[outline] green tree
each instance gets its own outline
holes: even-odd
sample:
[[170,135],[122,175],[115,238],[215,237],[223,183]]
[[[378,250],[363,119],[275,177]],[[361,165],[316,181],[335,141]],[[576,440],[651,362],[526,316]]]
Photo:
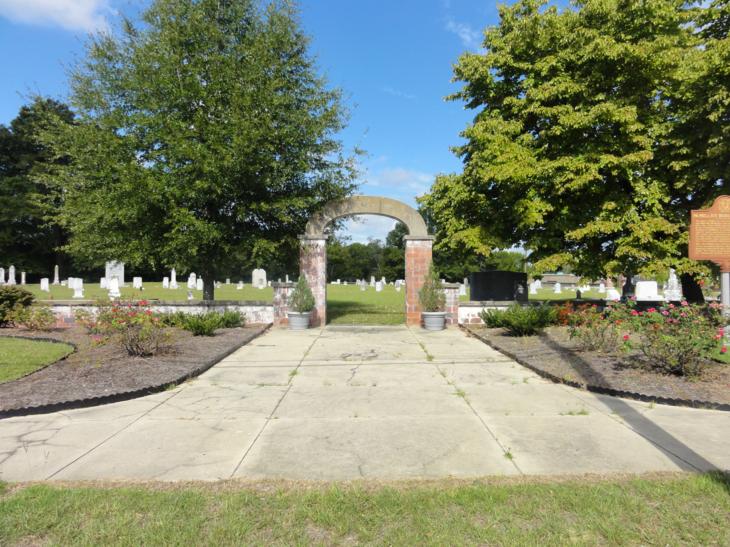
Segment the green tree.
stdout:
[[405,240],[403,239],[408,233],[408,229],[406,225],[401,222],[397,222],[393,229],[387,234],[385,243],[386,247],[396,248],[398,249],[405,250]]
[[12,120],[8,127],[0,125],[0,255],[6,264],[14,264],[18,269],[47,275],[51,273],[54,263],[63,266],[67,263],[67,257],[57,250],[67,242],[67,234],[52,218],[53,211],[61,204],[60,195],[56,190],[40,181],[42,174],[50,168],[53,161],[66,162],[64,156],[54,160],[51,152],[39,142],[38,137],[43,128],[48,115],[53,114],[62,124],[71,124],[74,115],[66,105],[55,100],[39,97],[21,108],[16,118]]
[[455,150],[465,163],[463,173],[440,176],[421,202],[436,222],[440,246],[466,249],[487,256],[493,248],[520,245],[530,251],[536,273],[571,266],[576,274],[592,278],[620,274],[664,275],[670,266],[692,276],[705,270],[704,266],[687,259],[687,227],[690,209],[704,206],[727,189],[727,155],[724,155],[725,176],[717,167],[706,154],[703,166],[682,164],[680,154],[691,155],[709,144],[705,135],[692,142],[679,129],[690,107],[699,100],[687,85],[707,71],[703,39],[692,22],[699,10],[689,9],[682,0],[585,0],[561,11],[538,0],[522,0],[500,10],[500,24],[486,30],[483,53],[463,54],[455,68],[455,78],[465,84],[454,97],[478,112],[463,134],[467,142]]
[[68,251],[87,264],[98,265],[111,258],[125,261],[132,266],[176,267],[180,272],[194,270],[204,278],[204,299],[213,299],[215,276],[246,262],[265,266],[283,249],[292,249],[310,214],[324,203],[347,195],[352,190],[353,162],[344,156],[336,134],[345,124],[339,91],[327,89],[307,52],[308,40],[299,28],[296,14],[288,2],[275,1],[264,7],[255,0],[157,0],[143,13],[141,25],[126,20],[120,36],[104,34],[90,38],[85,60],[73,70],[71,100],[79,122],[69,130],[62,127],[46,134],[59,153],[69,153],[73,165],[54,174],[67,196],[60,220],[72,233]]

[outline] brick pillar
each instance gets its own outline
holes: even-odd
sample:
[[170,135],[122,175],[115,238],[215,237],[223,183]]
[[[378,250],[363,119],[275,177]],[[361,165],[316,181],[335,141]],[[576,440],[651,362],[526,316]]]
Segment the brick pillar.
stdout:
[[432,261],[432,249],[434,236],[404,236],[406,246],[405,253],[406,308],[406,323],[410,326],[417,326],[421,324],[421,308],[418,295],[427,274]]
[[459,314],[458,316],[459,308],[459,284],[447,283],[443,283],[445,298],[445,311],[447,312],[446,323],[455,325],[458,324]]
[[326,323],[326,239],[324,235],[319,236],[300,236],[300,275],[304,275],[312,291],[315,301],[315,308],[311,317],[311,326],[324,326]]
[[289,298],[294,288],[295,284],[293,283],[287,283],[273,282],[272,287],[274,291],[273,300],[273,304],[274,308],[273,313],[273,322],[274,326],[283,326],[288,324],[288,317],[287,315]]

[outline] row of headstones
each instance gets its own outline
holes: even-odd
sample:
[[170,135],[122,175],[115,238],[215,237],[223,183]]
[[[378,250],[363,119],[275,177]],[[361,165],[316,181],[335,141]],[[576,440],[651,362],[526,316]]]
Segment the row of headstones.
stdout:
[[[16,277],[16,272],[15,268],[12,264],[8,269],[7,274],[7,281],[6,278],[6,272],[4,268],[0,267],[0,285],[6,285],[11,286],[17,284]],[[25,286],[26,282],[26,272],[22,271],[20,274],[20,284]]]
[[[663,285],[663,294],[659,294],[658,285],[657,281],[645,280],[634,278],[632,281],[635,287],[634,292],[636,300],[641,301],[681,301],[683,297],[681,286],[674,269],[670,269],[668,281]],[[598,285],[597,292],[606,295],[606,300],[618,301],[621,297],[619,291],[613,287],[612,283],[609,278],[608,282],[601,281]],[[529,294],[536,295],[538,289],[542,289],[542,283],[540,279],[534,280],[530,283]],[[560,282],[556,282],[553,287],[554,294],[562,294],[562,287]],[[578,291],[582,292],[586,292],[594,288],[589,285],[578,286]]]

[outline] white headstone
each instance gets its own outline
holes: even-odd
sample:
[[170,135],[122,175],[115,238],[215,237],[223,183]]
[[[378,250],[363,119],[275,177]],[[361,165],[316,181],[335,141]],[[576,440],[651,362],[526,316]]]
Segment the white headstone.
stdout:
[[267,285],[267,275],[264,269],[257,268],[253,270],[252,275],[252,285],[259,289],[264,289]]
[[16,279],[15,268],[12,264],[9,268],[8,273],[8,277],[7,284],[10,285],[15,285],[17,284]]
[[109,290],[108,295],[110,299],[115,299],[121,297],[120,288],[120,283],[118,277],[113,277],[108,280],[108,286]]
[[196,280],[196,284],[195,289],[199,291],[202,291],[204,288],[203,278],[197,278]]
[[635,296],[637,301],[659,301],[664,299],[658,292],[658,286],[656,281],[645,281],[637,281],[635,285]]
[[142,289],[143,284],[142,277],[133,277],[133,288],[136,289]]
[[341,280],[338,278],[336,282],[337,285],[340,285],[341,284]]
[[383,284],[382,281],[377,281],[375,286],[376,292],[382,292],[383,288]]
[[556,282],[554,286],[554,293],[556,294],[560,294],[562,291],[561,283],[560,282]]
[[371,276],[370,281],[370,286],[373,287],[375,286],[376,281],[374,276]]
[[347,283],[349,282],[345,281],[344,280],[343,285],[347,286],[349,284]]
[[242,290],[244,286],[244,283],[241,281],[239,281],[236,287],[237,290]]
[[466,286],[470,285],[469,284],[469,282],[468,277],[464,277],[466,278],[463,278],[463,284]]
[[398,292],[402,291],[401,290],[401,285],[399,284],[395,286],[395,290]]
[[678,279],[675,271],[672,267],[669,273],[669,277],[666,288],[664,291],[664,299],[667,301],[683,301],[683,295],[680,281]]
[[123,262],[115,261],[107,261],[105,265],[105,277],[109,280],[115,277],[117,278],[119,283],[119,287],[123,287],[125,284],[125,265]]
[[5,269],[2,267],[0,267],[0,285],[4,285],[6,281],[5,278]]
[[165,289],[169,289],[170,287],[169,277],[163,277],[162,286]]
[[26,273],[27,272],[23,271],[21,273],[21,285],[26,285]]
[[542,281],[540,279],[536,279],[538,280],[535,280],[536,288],[537,290],[542,289]]
[[187,283],[187,288],[190,289],[195,289],[196,287],[197,281],[197,277],[195,273],[191,272],[189,275]]
[[287,283],[291,282],[290,281],[288,274],[286,274],[285,277],[285,282]]
[[49,278],[42,278],[40,281],[40,290],[46,292],[50,292],[49,282]]
[[81,279],[74,279],[74,286],[72,287],[74,290],[73,298],[75,299],[84,298],[83,285],[83,280]]
[[230,285],[231,283],[230,278],[226,278],[226,282],[225,283],[226,285]]
[[169,288],[172,289],[177,289],[179,288],[176,277],[176,271],[174,268],[171,270]]
[[187,300],[193,300],[193,294],[191,290],[188,290],[187,295]]
[[359,285],[361,291],[366,291],[367,287],[367,284],[361,283]]
[[55,264],[54,269],[53,285],[59,285],[60,283],[60,273],[59,266]]
[[537,295],[537,284],[536,286],[537,281],[533,281],[530,283],[529,290],[529,294],[532,295]]
[[459,296],[466,296],[467,294],[466,285],[462,283],[462,284],[459,285]]
[[106,277],[102,277],[101,279],[100,277],[100,288],[103,289],[108,289],[108,282]]
[[604,282],[600,282],[599,284],[598,291],[601,294],[605,294],[606,292],[606,286]]
[[608,288],[606,292],[606,300],[609,301],[618,301],[622,298],[621,297],[620,293],[614,288]]
[[61,286],[68,286],[68,279],[61,281]]
[[384,285],[388,284],[387,283],[385,276],[382,276],[381,279],[381,283]]

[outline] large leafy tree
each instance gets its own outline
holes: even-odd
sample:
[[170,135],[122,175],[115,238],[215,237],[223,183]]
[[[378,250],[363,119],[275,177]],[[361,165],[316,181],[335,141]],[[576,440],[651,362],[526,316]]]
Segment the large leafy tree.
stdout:
[[307,52],[308,40],[299,28],[296,14],[288,2],[263,3],[252,0],[156,0],[142,16],[141,25],[126,21],[120,35],[103,34],[91,38],[85,60],[73,70],[71,100],[79,122],[69,130],[64,128],[47,133],[59,153],[67,153],[74,159],[69,168],[57,171],[55,178],[63,187],[67,198],[60,219],[72,234],[67,250],[84,262],[98,266],[108,259],[124,260],[134,266],[195,271],[204,278],[204,299],[213,299],[216,274],[233,271],[242,263],[268,264],[278,252],[295,247],[295,235],[302,232],[310,213],[326,201],[344,196],[352,189],[352,162],[344,157],[336,133],[343,127],[344,115],[338,90],[328,90]]
[[[464,162],[463,173],[440,176],[422,204],[437,226],[440,246],[467,249],[487,256],[494,247],[525,246],[537,272],[570,266],[577,274],[592,278],[620,274],[665,275],[670,265],[689,275],[705,272],[705,266],[688,260],[686,251],[689,210],[703,206],[727,190],[727,154],[719,151],[713,157],[705,152],[710,133],[717,136],[716,128],[702,134],[692,131],[717,113],[692,111],[703,99],[697,95],[703,75],[708,73],[706,49],[695,21],[702,9],[692,9],[683,0],[584,0],[561,11],[538,0],[522,0],[500,10],[500,24],[485,30],[484,53],[463,54],[455,68],[455,79],[465,84],[453,97],[478,112],[463,134],[467,142],[455,149]],[[718,86],[727,106],[727,87]],[[702,163],[687,160],[702,153]]]
[[61,124],[71,124],[74,116],[66,105],[55,100],[39,97],[23,107],[7,127],[0,125],[0,255],[4,266],[14,264],[18,269],[49,276],[55,263],[64,266],[68,258],[59,250],[67,241],[67,234],[52,218],[55,210],[61,203],[61,197],[54,187],[50,187],[42,182],[42,175],[49,170],[54,162],[66,162],[64,157],[54,158],[52,152],[38,140],[48,116],[53,115]]

